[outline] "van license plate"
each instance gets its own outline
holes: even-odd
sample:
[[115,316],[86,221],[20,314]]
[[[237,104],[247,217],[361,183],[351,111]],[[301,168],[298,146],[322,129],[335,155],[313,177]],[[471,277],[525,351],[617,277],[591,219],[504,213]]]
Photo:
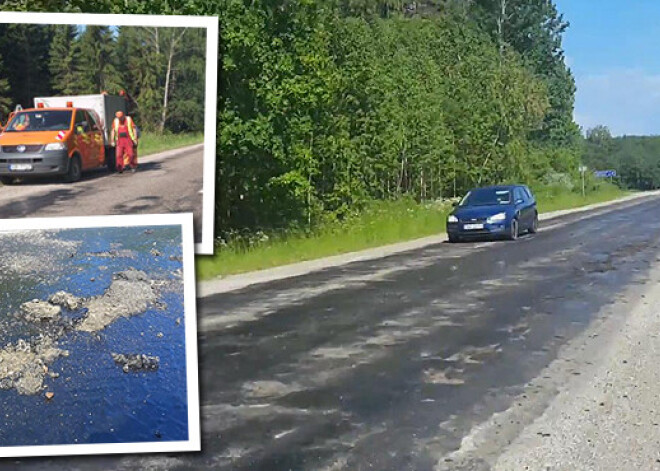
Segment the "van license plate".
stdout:
[[464,226],[464,230],[477,230],[482,229],[484,228],[484,224],[465,224]]
[[29,171],[33,169],[33,168],[32,164],[10,164],[9,168],[11,172],[12,171]]

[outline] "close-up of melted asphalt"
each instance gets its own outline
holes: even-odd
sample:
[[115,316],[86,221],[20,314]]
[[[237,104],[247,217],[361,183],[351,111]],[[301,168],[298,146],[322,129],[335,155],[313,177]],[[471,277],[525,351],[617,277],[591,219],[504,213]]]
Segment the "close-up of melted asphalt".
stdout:
[[508,242],[441,243],[371,261],[360,262],[201,298],[198,302],[202,438],[202,452],[194,453],[15,459],[0,461],[0,469],[12,469],[19,461],[25,469],[76,469],[361,470],[433,470],[441,458],[459,447],[464,436],[475,426],[507,407],[522,388],[556,357],[558,349],[584,330],[595,317],[633,283],[645,283],[644,274],[657,263],[660,250],[660,198],[653,196],[595,211],[559,217],[542,223],[539,233]]

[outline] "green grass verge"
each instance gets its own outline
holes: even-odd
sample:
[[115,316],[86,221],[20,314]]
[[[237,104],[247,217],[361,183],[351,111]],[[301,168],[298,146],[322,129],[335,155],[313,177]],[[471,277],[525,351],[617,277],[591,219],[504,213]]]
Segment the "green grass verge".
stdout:
[[625,191],[614,185],[603,183],[596,190],[588,191],[584,197],[579,193],[562,191],[561,188],[551,187],[540,188],[535,192],[538,203],[537,205],[540,213],[550,212],[560,210],[574,208],[609,201],[632,194],[633,192],[629,191]]
[[142,132],[139,144],[139,156],[145,156],[151,154],[196,144],[202,143],[204,139],[202,133],[166,134],[161,135],[156,133],[146,132]]
[[[310,236],[293,234],[287,236],[275,237],[256,243],[252,247],[239,246],[235,244],[216,249],[215,256],[197,256],[197,279],[208,279],[216,276],[234,274],[263,269],[350,252],[423,237],[444,232],[446,228],[446,216],[451,209],[450,204],[428,204],[422,205],[409,201],[374,203],[370,208],[349,222],[339,225],[327,227]],[[538,188],[536,194],[540,213],[562,209],[567,209],[612,200],[630,194],[614,186],[605,184],[590,192],[584,197],[580,194],[551,187]]]

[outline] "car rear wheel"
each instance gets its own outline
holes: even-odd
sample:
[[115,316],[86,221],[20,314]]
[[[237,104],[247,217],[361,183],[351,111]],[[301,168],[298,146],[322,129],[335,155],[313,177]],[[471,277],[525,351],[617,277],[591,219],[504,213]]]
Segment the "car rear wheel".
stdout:
[[519,232],[519,228],[518,221],[517,219],[513,219],[510,226],[510,232],[508,236],[509,240],[515,240],[518,238]]
[[534,219],[530,228],[529,227],[529,232],[530,234],[534,234],[538,232],[538,228],[539,222],[538,214],[535,214]]
[[65,177],[65,181],[68,183],[72,183],[80,180],[82,174],[81,161],[79,155],[75,155],[70,159],[68,171]]

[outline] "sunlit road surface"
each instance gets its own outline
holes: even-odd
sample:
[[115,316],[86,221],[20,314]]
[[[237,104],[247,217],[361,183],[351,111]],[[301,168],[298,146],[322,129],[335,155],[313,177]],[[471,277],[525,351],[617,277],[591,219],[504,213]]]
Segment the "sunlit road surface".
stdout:
[[195,241],[201,243],[203,171],[203,146],[197,146],[187,150],[166,152],[138,158],[139,170],[134,174],[128,171],[121,174],[101,170],[85,173],[80,181],[72,184],[60,182],[54,179],[27,180],[18,184],[0,187],[0,218],[80,216],[126,214],[150,214],[194,212]]
[[[18,460],[28,469],[94,469],[347,470],[433,470],[452,465],[450,456],[477,425],[512,406],[513,399],[557,356],[558,349],[582,332],[632,285],[643,285],[660,249],[660,199],[656,196],[614,206],[609,210],[562,217],[543,224],[539,233],[511,242],[443,243],[377,260],[362,262],[203,298],[199,301],[201,405],[203,437],[202,453],[37,459]],[[464,469],[481,469],[478,460]],[[2,462],[9,470],[17,460]]]

